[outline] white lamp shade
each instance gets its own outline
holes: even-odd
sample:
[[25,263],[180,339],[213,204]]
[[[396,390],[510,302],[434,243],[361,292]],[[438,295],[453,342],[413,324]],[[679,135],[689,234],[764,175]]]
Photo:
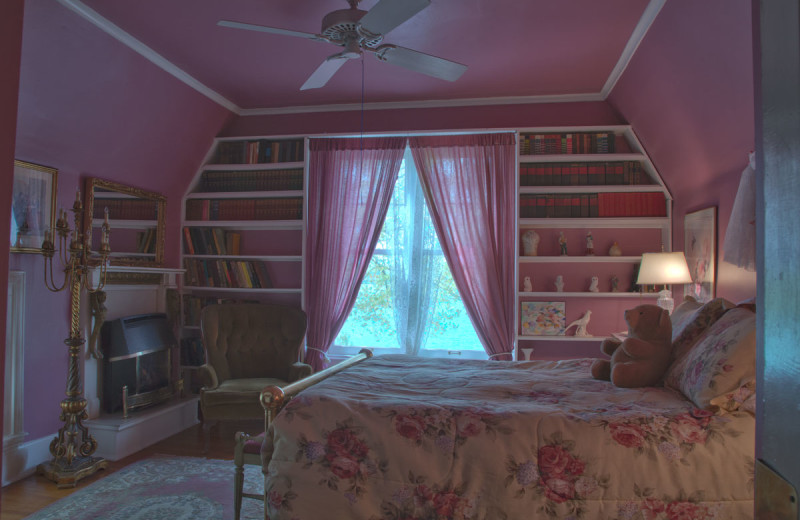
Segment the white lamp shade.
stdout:
[[637,284],[644,285],[661,285],[690,283],[692,281],[685,256],[683,252],[660,252],[658,253],[644,253],[642,257],[637,280]]

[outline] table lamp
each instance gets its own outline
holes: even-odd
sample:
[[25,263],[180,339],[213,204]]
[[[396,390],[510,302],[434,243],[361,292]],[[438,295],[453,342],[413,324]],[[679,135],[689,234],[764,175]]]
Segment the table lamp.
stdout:
[[657,303],[659,307],[667,309],[671,315],[674,308],[674,303],[671,290],[665,286],[672,284],[683,284],[692,282],[684,252],[660,252],[658,253],[643,253],[641,261],[637,281],[637,285],[664,285],[664,289],[660,291]]

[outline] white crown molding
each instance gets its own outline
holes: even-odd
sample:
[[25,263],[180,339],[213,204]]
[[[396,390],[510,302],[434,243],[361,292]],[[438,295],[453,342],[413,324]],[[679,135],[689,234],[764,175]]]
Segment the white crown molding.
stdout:
[[661,9],[667,0],[651,0],[642,15],[642,16],[634,29],[616,65],[610,74],[601,92],[602,98],[606,99],[611,92],[629,64],[632,58]]
[[75,12],[105,32],[165,71],[220,105],[235,113],[239,113],[241,109],[234,103],[202,83],[172,63],[152,49],[78,0],[57,0],[64,6]]
[[78,0],[58,0],[61,4],[75,12],[102,30],[189,86],[239,116],[255,116],[367,110],[380,110],[498,105],[604,101],[610,93],[623,73],[666,0],[650,0],[615,66],[600,93],[484,98],[472,98],[399,102],[370,103],[362,105],[358,103],[333,105],[319,105],[267,108],[243,109],[217,92],[208,87],[172,63],[152,49]]
[[241,109],[240,116],[276,115],[304,113],[353,111],[368,110],[381,110],[454,107],[521,104],[578,102],[599,101],[603,100],[600,94],[593,94],[575,94],[536,96],[501,97],[491,98],[471,98],[440,100],[432,100],[397,102],[386,102],[366,103],[362,106],[358,103],[330,105],[317,105],[252,109]]

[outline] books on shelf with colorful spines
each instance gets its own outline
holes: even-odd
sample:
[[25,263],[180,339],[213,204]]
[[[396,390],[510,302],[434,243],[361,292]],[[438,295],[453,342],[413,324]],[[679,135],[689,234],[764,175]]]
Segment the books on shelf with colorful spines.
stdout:
[[632,217],[666,217],[666,198],[663,192],[616,192],[612,193],[527,194],[522,194],[519,198],[519,218],[551,218]]
[[647,174],[643,172],[642,164],[637,161],[612,161],[606,162],[550,163],[520,163],[520,186],[564,186],[587,185],[652,185],[653,183]]
[[236,192],[259,191],[294,191],[303,189],[303,169],[299,168],[291,169],[256,170],[242,171],[230,171],[208,170],[202,172],[200,182],[196,192]]
[[140,199],[105,198],[95,198],[93,202],[93,218],[99,220],[105,218],[106,207],[108,210],[108,215],[110,219],[123,220],[157,220],[158,204],[156,201]]
[[211,164],[253,164],[287,162],[298,162],[303,161],[304,153],[304,144],[303,139],[283,139],[279,140],[265,139],[255,140],[224,140],[218,142]]
[[231,220],[302,220],[303,204],[303,197],[275,197],[277,198],[229,199],[191,199],[186,201],[186,220],[224,221]]
[[185,251],[191,255],[237,255],[241,254],[241,233],[234,231],[215,228],[183,227]]
[[137,252],[147,254],[155,254],[157,233],[156,228],[148,228],[143,231],[137,233]]
[[273,287],[272,281],[266,265],[263,261],[234,260],[222,259],[204,259],[184,258],[186,285],[191,286],[221,288],[264,289]]
[[596,154],[615,153],[616,145],[616,136],[614,132],[544,132],[540,133],[520,133],[520,155],[547,155],[570,154]]

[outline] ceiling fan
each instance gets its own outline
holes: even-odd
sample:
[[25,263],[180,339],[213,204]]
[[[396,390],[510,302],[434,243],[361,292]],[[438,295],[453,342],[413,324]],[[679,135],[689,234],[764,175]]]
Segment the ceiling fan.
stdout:
[[358,9],[359,0],[347,0],[351,8],[333,11],[323,17],[321,33],[315,34],[232,21],[222,20],[218,22],[220,26],[299,37],[335,44],[344,47],[344,51],[330,56],[318,67],[302,86],[300,90],[310,89],[323,87],[347,60],[360,57],[365,50],[374,54],[379,60],[431,76],[449,81],[456,81],[467,69],[465,65],[410,49],[390,44],[381,44],[385,35],[398,26],[415,15],[430,4],[430,0],[381,0],[369,11]]

